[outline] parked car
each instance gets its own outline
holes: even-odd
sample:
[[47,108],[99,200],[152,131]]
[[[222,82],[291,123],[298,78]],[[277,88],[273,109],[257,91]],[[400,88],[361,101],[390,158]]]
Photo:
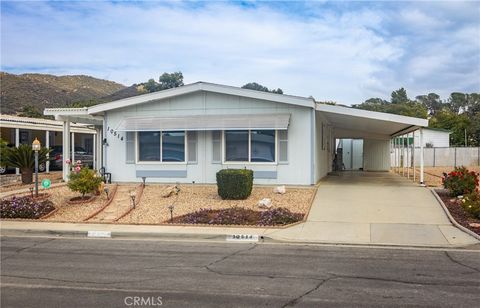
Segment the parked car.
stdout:
[[[76,161],[80,160],[84,166],[88,166],[93,169],[93,153],[88,153],[84,148],[79,146],[75,146],[74,159]],[[50,166],[53,169],[62,169],[63,161],[63,147],[61,145],[52,147],[52,151],[50,152],[50,156],[52,159]]]
[[[4,166],[0,165],[0,175],[2,175],[7,173],[11,173],[15,172],[15,168],[13,167],[8,166]],[[40,165],[39,163],[39,172],[44,172],[46,169],[46,165],[45,163],[41,163]],[[14,146],[15,145],[11,144],[6,145],[11,148],[14,147]]]

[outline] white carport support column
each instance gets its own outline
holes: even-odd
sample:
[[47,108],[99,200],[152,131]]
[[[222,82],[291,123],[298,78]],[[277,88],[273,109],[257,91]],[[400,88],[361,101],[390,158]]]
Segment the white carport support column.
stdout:
[[71,121],[67,120],[63,122],[63,135],[62,133],[63,141],[62,148],[63,154],[62,152],[62,157],[63,163],[62,161],[63,177],[64,181],[68,181],[68,179],[70,171],[70,165],[69,165],[65,162],[70,159],[70,122]]
[[402,176],[405,176],[405,135],[402,135],[401,137],[401,141],[402,151],[401,153],[402,157],[401,161],[402,165]]
[[[20,128],[15,128],[15,147],[17,147],[18,148],[20,144],[19,129]],[[20,173],[20,169],[18,168],[16,168],[16,175],[19,175]]]
[[71,156],[72,166],[75,160],[75,133],[72,132],[71,135]]
[[[45,133],[45,146],[47,149],[50,148],[50,132],[47,130]],[[45,166],[46,164],[46,173],[49,173],[50,163],[50,159],[49,161],[50,156],[51,155],[47,154],[47,160]]]
[[415,183],[416,179],[415,164],[416,163],[415,156],[415,131],[412,132],[413,137],[413,141],[412,154],[412,158],[413,174],[413,180]]
[[97,165],[96,160],[97,162],[96,151],[97,146],[96,139],[96,134],[93,134],[93,150],[92,148],[93,154],[93,170],[97,170]]
[[407,133],[407,177],[409,180],[410,176],[411,159],[410,142],[410,137],[409,139],[410,133]]
[[96,169],[99,170],[101,169],[103,164],[103,160],[102,155],[103,155],[102,148],[102,129],[100,128],[96,128],[96,145],[95,143],[96,151]]
[[424,185],[424,155],[423,136],[423,128],[420,128],[420,184],[423,185]]

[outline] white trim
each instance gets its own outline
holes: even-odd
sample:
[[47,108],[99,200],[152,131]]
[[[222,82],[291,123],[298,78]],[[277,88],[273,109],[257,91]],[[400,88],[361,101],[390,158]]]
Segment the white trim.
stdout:
[[318,103],[316,105],[316,110],[324,112],[344,115],[364,118],[383,121],[393,122],[415,126],[424,127],[428,127],[428,120],[419,118],[405,116],[387,113],[377,112],[341,106],[333,105],[329,105]]
[[[97,105],[88,108],[88,114],[97,114],[105,111],[127,107],[156,100],[160,100],[196,92],[202,91],[218,93],[238,96],[270,101],[311,108],[315,108],[315,102],[313,98],[308,98],[296,96],[259,91],[224,85],[202,82],[195,82],[197,83],[190,84],[175,88],[137,96]],[[73,112],[68,110],[65,112]]]
[[221,134],[222,138],[221,137],[222,149],[222,165],[268,165],[270,166],[274,165],[278,165],[278,134],[276,129],[269,129],[275,132],[275,162],[251,162],[251,131],[266,130],[268,129],[253,129],[248,131],[248,161],[225,161],[226,153],[225,130],[223,130]]
[[160,160],[158,161],[140,161],[139,158],[139,145],[138,147],[139,141],[138,132],[139,131],[135,132],[135,164],[138,165],[187,165],[188,163],[187,156],[188,152],[188,147],[187,132],[183,130],[184,134],[184,161],[182,162],[166,162],[162,161],[163,159],[163,155],[162,151],[163,145],[162,146],[163,136],[163,132],[172,132],[170,131],[158,131],[160,134]]

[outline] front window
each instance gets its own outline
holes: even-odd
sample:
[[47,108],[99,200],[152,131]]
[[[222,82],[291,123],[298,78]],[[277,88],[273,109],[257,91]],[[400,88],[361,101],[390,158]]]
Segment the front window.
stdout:
[[275,162],[276,156],[276,134],[275,130],[244,130],[240,131],[225,131],[225,162],[264,162],[268,163]]
[[160,132],[139,132],[139,161],[160,161]]
[[163,132],[157,131],[155,132],[138,132],[138,152],[139,161],[148,162],[185,162],[185,131],[165,131]]
[[162,162],[185,162],[185,131],[176,131],[174,132],[162,132]]

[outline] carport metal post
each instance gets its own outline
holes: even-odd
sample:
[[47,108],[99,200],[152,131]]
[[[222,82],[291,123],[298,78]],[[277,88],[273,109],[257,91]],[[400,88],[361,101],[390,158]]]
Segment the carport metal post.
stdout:
[[[19,128],[15,128],[15,147],[17,147],[18,148],[20,144]],[[19,175],[20,174],[20,170],[21,169],[17,168],[15,170],[16,175]]]
[[424,185],[424,155],[423,136],[423,128],[420,128],[420,184],[423,185]]
[[405,176],[405,135],[402,135],[402,140],[401,138],[402,144],[402,151],[401,153],[402,157],[401,161],[402,165],[402,176]]
[[[47,131],[45,131],[45,146],[48,150],[50,147],[50,133],[47,129]],[[48,152],[47,155],[47,160],[45,164],[46,166],[46,173],[49,173],[50,169],[50,162],[49,158],[50,156]]]
[[410,133],[407,133],[407,177],[409,180],[410,174],[410,153],[411,155],[410,150],[410,143],[409,139]]
[[397,147],[397,173],[400,174],[400,145],[399,141],[400,143],[398,136],[396,137]]
[[412,158],[413,174],[413,179],[414,183],[416,180],[415,163],[415,131],[412,132],[413,137],[413,141],[412,154]]
[[73,166],[75,159],[75,134],[73,131],[71,134],[71,156],[72,166]]

